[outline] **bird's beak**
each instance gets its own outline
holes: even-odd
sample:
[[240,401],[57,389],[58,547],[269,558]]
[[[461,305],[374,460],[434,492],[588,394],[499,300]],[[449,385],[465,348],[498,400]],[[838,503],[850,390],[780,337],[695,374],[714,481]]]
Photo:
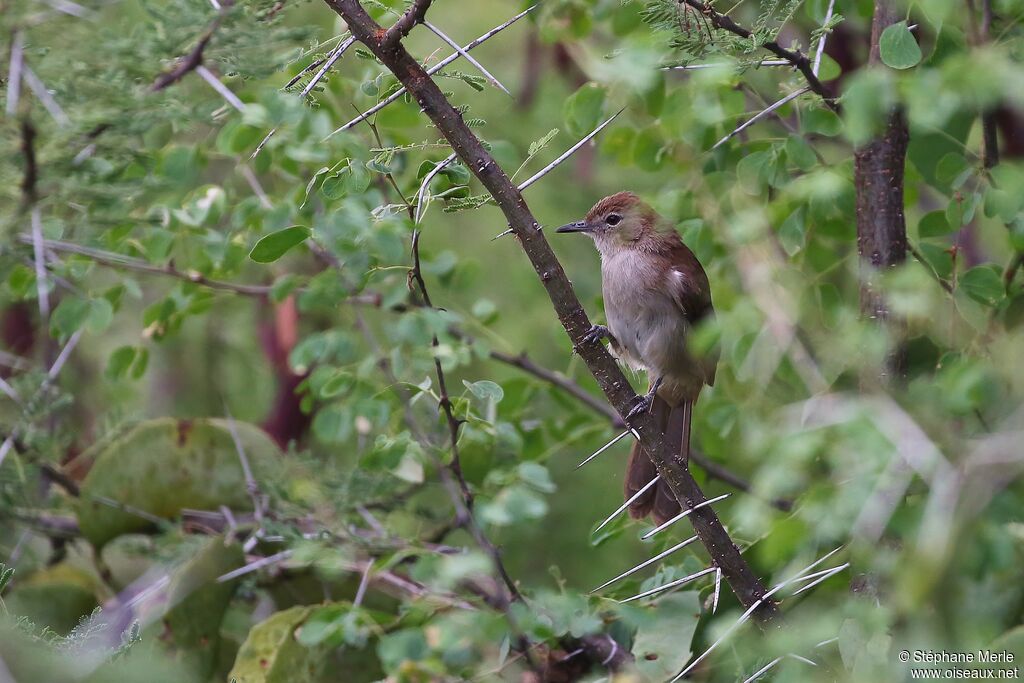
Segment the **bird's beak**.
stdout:
[[556,233],[589,232],[594,229],[584,220],[583,220],[567,224],[557,228]]

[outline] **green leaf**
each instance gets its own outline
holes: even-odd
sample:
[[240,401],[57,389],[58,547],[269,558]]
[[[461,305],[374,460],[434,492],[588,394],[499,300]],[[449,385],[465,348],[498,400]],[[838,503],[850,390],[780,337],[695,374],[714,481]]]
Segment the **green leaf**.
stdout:
[[310,648],[296,640],[296,633],[300,631],[305,621],[315,607],[295,606],[272,615],[252,628],[238,652],[234,665],[227,679],[240,683],[314,683],[320,680],[325,670],[328,647],[322,644]]
[[279,259],[288,251],[303,242],[310,237],[311,231],[306,226],[295,225],[272,233],[261,238],[254,246],[249,254],[250,259],[259,263],[270,263]]
[[632,650],[638,670],[650,680],[667,680],[679,671],[692,655],[690,647],[700,614],[698,595],[694,590],[663,597],[647,610],[643,621],[638,627]]
[[920,238],[935,237],[945,235],[953,231],[948,222],[944,211],[932,211],[922,217],[918,225],[918,234]]
[[238,542],[226,544],[224,537],[215,536],[208,539],[188,556],[186,562],[175,570],[167,592],[167,611],[144,635],[145,640],[159,641],[172,655],[189,663],[190,669],[199,672],[204,677],[211,676],[217,661],[221,643],[220,626],[225,612],[238,586],[238,580],[224,582],[218,581],[219,577],[245,564],[244,554]]
[[796,135],[791,135],[786,142],[785,148],[788,159],[801,170],[808,171],[814,168],[817,163],[817,159],[811,146],[802,136]]
[[907,69],[916,65],[921,61],[922,55],[920,47],[909,29],[906,20],[889,26],[883,31],[879,40],[880,55],[883,62],[888,66],[895,69]]
[[70,296],[63,299],[52,313],[50,321],[51,329],[58,338],[67,338],[81,328],[89,318],[91,311],[90,301],[76,297]]
[[[81,485],[81,497],[76,500],[76,513],[83,536],[98,547],[118,536],[151,528],[153,522],[139,515],[138,510],[154,518],[173,519],[183,508],[216,509],[222,504],[237,510],[251,510],[252,504],[236,446],[227,421],[218,419],[181,420],[163,418],[143,422],[113,440],[101,442],[81,456],[93,465]],[[282,456],[276,445],[258,426],[236,421],[235,428],[250,465],[258,480],[266,481]],[[111,499],[125,505],[125,509],[102,504],[99,499]]]
[[107,380],[116,380],[124,376],[135,359],[136,355],[136,351],[134,347],[130,346],[122,346],[115,350],[110,356],[105,373]]
[[793,256],[803,249],[806,235],[806,229],[803,206],[791,213],[779,228],[779,240],[783,248],[789,256]]
[[567,99],[563,107],[563,116],[569,133],[578,137],[584,136],[592,130],[600,123],[603,112],[606,94],[605,88],[593,83],[586,83]]
[[358,161],[350,159],[345,167],[325,179],[321,186],[321,192],[329,199],[335,200],[343,197],[362,194],[368,188],[370,177],[365,165]]
[[959,286],[973,299],[983,304],[992,306],[1004,297],[1004,288],[1000,273],[993,265],[981,265],[970,269],[961,275],[959,279]]
[[838,116],[832,111],[823,107],[809,110],[804,116],[802,123],[802,127],[806,132],[818,134],[830,137],[838,135],[842,129],[842,123]]
[[464,385],[477,397],[485,401],[492,400],[496,403],[501,401],[504,396],[504,393],[500,385],[492,381],[487,380],[483,380],[471,383],[463,379]]

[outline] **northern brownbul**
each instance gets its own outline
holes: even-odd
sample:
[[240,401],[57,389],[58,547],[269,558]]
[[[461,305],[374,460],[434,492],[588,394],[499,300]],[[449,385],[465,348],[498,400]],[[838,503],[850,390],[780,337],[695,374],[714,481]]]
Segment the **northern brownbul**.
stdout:
[[[682,241],[674,226],[632,192],[621,192],[600,200],[582,220],[559,227],[559,233],[578,232],[591,236],[601,257],[602,288],[607,326],[595,325],[585,339],[593,344],[608,337],[614,356],[635,370],[646,370],[651,388],[626,418],[650,408],[664,434],[669,458],[679,454],[688,462],[692,409],[704,384],[713,385],[719,351],[697,355],[686,342],[694,327],[714,316],[708,277],[694,254]],[[651,514],[659,525],[676,515],[680,508],[664,479],[630,504],[630,514],[637,519]],[[651,460],[636,443],[632,449],[623,486],[628,500],[658,474]]]

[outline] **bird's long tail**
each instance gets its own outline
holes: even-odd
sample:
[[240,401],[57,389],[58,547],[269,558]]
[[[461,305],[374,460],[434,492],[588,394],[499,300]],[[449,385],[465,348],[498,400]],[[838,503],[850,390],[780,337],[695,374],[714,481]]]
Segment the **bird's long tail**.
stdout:
[[[688,461],[692,401],[673,409],[662,398],[655,397],[651,410],[657,424],[664,434],[663,444],[666,458],[680,457]],[[656,523],[660,524],[676,516],[682,510],[666,481],[659,479],[658,483],[639,496],[629,507],[631,517],[638,519],[651,515]],[[624,479],[624,494],[627,500],[646,486],[658,473],[652,460],[640,446],[639,442],[635,442],[631,451]]]

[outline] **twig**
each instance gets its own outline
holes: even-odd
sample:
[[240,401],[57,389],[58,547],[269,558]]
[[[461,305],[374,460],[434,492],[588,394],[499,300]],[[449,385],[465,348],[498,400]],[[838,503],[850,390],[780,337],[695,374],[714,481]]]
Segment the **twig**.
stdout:
[[[584,336],[592,327],[569,281],[521,194],[420,64],[408,53],[399,41],[385,49],[381,44],[381,28],[367,13],[357,0],[325,0],[346,22],[352,32],[406,87],[462,160],[488,191],[502,211],[543,284],[563,326],[612,405],[625,416],[639,399],[619,367],[603,346],[584,343]],[[697,534],[743,605],[762,622],[772,619],[778,613],[776,607],[711,508],[703,507],[691,516]],[[682,505],[691,509],[707,498],[682,463],[656,457],[655,465]],[[633,417],[632,425],[639,433],[645,450],[650,454],[663,454],[663,435],[649,414]]]
[[[810,89],[822,97],[826,105],[831,109],[838,112],[839,108],[835,100],[835,96],[819,79],[814,70],[813,65],[806,55],[798,51],[794,51],[784,48],[775,41],[770,41],[760,44],[764,49],[787,61],[803,75]],[[728,15],[720,13],[709,5],[699,0],[682,0],[687,5],[695,9],[710,20],[713,26],[744,38],[751,38],[751,31],[739,25]]]
[[501,90],[511,97],[511,92],[494,76],[478,61],[440,29],[428,21],[424,20],[423,23],[427,28],[460,54],[471,64],[479,70],[491,83],[495,87]]
[[171,70],[158,76],[151,87],[151,91],[156,92],[162,90],[179,81],[192,71],[202,65],[205,50],[224,17],[224,10],[221,10],[217,17],[211,22],[189,54],[179,60]]
[[1009,291],[1016,276],[1016,274],[1024,262],[1024,253],[1017,253],[1008,263],[1003,274],[1003,280],[1006,290]]
[[[272,286],[235,283],[209,278],[196,271],[180,271],[172,265],[158,266],[136,258],[63,241],[44,239],[42,244],[48,251],[69,253],[85,257],[99,265],[112,268],[120,268],[175,278],[212,289],[230,292],[241,295],[264,298],[273,290]],[[380,306],[380,296],[376,294],[350,296],[346,301],[353,304],[375,306]],[[32,244],[31,236],[19,235],[18,239],[24,243]]]
[[229,429],[242,469],[247,491],[253,503],[253,513],[258,527],[257,533],[261,531],[264,519],[264,513],[262,495],[246,454],[238,432],[236,423],[225,402],[225,413],[227,417]]
[[907,243],[907,249],[914,257],[929,273],[946,292],[952,295],[955,292],[953,286],[947,281],[940,276],[924,258],[915,245],[908,240]]
[[22,208],[25,212],[35,203],[38,197],[38,192],[37,188],[39,171],[35,148],[35,139],[37,134],[35,128],[27,116],[21,121],[21,153],[25,160],[25,167],[20,188],[22,196]]
[[413,219],[414,224],[419,224],[421,221],[426,209],[425,203],[426,195],[430,182],[448,165],[456,159],[456,154],[453,153],[438,163],[432,170],[426,174],[421,184],[417,193],[415,211]]

